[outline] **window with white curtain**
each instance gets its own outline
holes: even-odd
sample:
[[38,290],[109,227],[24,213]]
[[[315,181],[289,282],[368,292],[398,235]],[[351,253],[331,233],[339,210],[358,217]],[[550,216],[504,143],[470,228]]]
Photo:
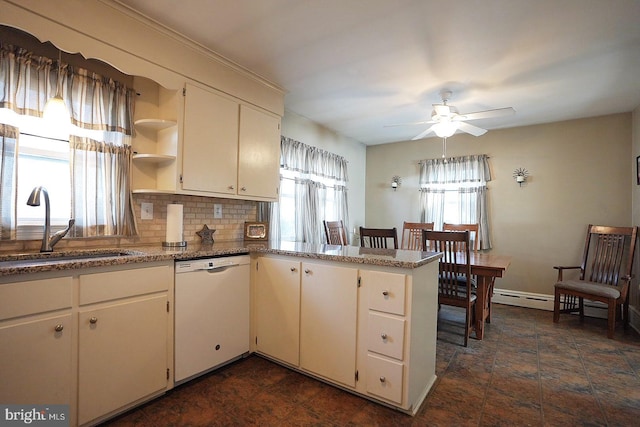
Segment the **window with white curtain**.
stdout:
[[466,224],[479,223],[480,249],[491,249],[487,203],[487,182],[491,180],[488,158],[485,154],[450,158],[428,159],[420,162],[421,220],[425,222],[434,222],[434,229],[441,229],[443,223]]
[[279,203],[276,214],[280,218],[271,218],[277,225],[277,232],[271,235],[284,241],[293,241],[318,244],[324,243],[325,239],[322,221],[342,220],[348,227],[347,185],[347,162],[343,157],[318,148],[285,137],[281,137],[281,167]]
[[[36,55],[22,48],[0,42],[0,141],[2,145],[0,164],[0,186],[3,198],[0,214],[2,220],[1,233],[3,239],[33,239],[41,237],[44,207],[35,208],[26,205],[26,201],[33,187],[42,186],[46,188],[50,199],[52,229],[64,228],[71,217],[77,221],[69,236],[76,237],[127,235],[136,234],[130,198],[129,175],[134,91],[112,80],[86,70]],[[58,85],[69,112],[72,125],[62,130],[42,117],[45,102],[56,93]]]

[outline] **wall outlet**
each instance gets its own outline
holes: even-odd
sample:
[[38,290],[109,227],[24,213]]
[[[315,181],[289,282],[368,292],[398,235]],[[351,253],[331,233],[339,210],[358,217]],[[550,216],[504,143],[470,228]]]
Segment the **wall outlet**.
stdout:
[[141,202],[141,219],[144,220],[152,220],[153,218],[153,203],[147,203],[143,202],[142,204]]
[[223,217],[222,204],[214,204],[214,219],[220,219]]

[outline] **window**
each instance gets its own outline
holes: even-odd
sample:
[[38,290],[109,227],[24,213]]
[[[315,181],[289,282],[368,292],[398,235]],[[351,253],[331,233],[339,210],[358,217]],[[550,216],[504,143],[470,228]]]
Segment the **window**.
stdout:
[[278,223],[279,238],[284,241],[293,241],[318,244],[323,243],[325,238],[322,224],[323,220],[341,220],[348,225],[348,214],[346,186],[347,181],[346,160],[342,157],[282,136],[281,145],[282,160],[281,165],[280,196],[277,211],[278,218],[271,221]]
[[[33,188],[43,185],[49,194],[51,224],[53,229],[66,227],[70,218],[75,219],[75,225],[68,236],[75,237],[106,236],[126,236],[136,234],[129,192],[129,167],[131,156],[130,138],[133,125],[133,104],[136,93],[124,85],[80,67],[75,67],[34,54],[20,47],[0,42],[0,119],[0,190],[2,197],[0,208],[0,234],[3,239],[40,239],[45,207],[27,207],[26,202]],[[44,103],[59,90],[69,111],[73,124],[63,129],[41,118]]]
[[421,188],[421,221],[426,222],[434,222],[435,229],[441,229],[443,223],[479,223],[479,233],[481,249],[489,249],[491,245],[489,236],[487,202],[487,182],[491,180],[487,156],[481,155],[444,159],[431,159],[420,162],[421,166],[420,184]]

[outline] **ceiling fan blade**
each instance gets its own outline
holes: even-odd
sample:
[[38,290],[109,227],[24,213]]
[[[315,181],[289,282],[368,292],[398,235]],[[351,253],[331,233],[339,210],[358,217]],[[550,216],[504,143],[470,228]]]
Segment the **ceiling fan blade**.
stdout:
[[410,122],[406,123],[389,124],[382,126],[385,127],[393,127],[404,126],[417,125],[435,123],[431,120],[429,121]]
[[418,135],[412,138],[412,140],[418,140],[423,138],[428,134],[433,131],[435,125],[430,127]]
[[470,113],[460,115],[460,120],[473,120],[500,117],[515,114],[515,110],[511,107],[502,108],[489,110]]
[[475,136],[480,136],[486,133],[488,131],[486,130],[481,128],[464,122],[457,122],[458,128],[460,130]]

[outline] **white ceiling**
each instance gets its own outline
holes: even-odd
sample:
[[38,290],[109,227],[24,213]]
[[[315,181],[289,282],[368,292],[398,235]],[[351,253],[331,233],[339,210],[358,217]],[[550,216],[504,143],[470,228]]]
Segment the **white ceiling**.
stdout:
[[286,91],[285,108],[367,145],[412,139],[428,125],[384,127],[389,124],[429,120],[433,103],[440,103],[440,90],[447,88],[454,92],[450,103],[462,113],[512,106],[516,111],[514,116],[472,121],[477,126],[492,129],[543,123],[631,111],[640,105],[640,0],[215,0],[116,0],[278,85]]

